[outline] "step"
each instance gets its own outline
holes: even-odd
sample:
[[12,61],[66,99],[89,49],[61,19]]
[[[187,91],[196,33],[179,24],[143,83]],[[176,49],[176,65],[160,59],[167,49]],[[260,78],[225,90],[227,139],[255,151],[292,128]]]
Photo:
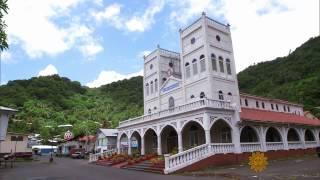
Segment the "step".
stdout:
[[156,173],[163,174],[163,169],[154,169],[142,168],[128,167],[123,168],[125,169],[139,171],[147,172]]

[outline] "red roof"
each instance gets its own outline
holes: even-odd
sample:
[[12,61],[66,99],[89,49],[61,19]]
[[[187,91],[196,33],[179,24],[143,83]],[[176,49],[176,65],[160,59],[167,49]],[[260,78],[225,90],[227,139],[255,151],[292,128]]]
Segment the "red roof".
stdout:
[[242,108],[242,113],[241,111],[240,116],[241,120],[246,121],[265,122],[292,124],[311,125],[314,126],[320,126],[320,120],[318,119],[311,119],[306,117],[288,113],[278,112],[268,111],[253,109],[246,108]]
[[92,142],[96,140],[95,136],[91,135],[87,136],[84,136],[79,138],[78,140],[81,141],[91,141]]

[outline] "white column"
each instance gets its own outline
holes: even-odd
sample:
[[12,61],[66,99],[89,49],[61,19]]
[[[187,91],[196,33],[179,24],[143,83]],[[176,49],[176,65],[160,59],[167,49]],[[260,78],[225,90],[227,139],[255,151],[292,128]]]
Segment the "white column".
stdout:
[[205,140],[206,144],[210,144],[211,143],[211,139],[210,126],[210,117],[209,115],[205,113],[204,116],[204,124],[205,136]]
[[234,125],[234,127],[232,129],[232,141],[235,147],[235,153],[241,153],[240,138],[240,130],[238,125]]
[[182,134],[180,130],[178,132],[178,151],[179,153],[183,151],[183,145],[182,138]]
[[284,149],[287,150],[289,149],[288,145],[287,134],[287,128],[285,127],[283,127],[281,128],[282,132],[282,141],[284,145]]
[[121,143],[120,145],[121,139],[120,133],[119,135],[118,133],[117,142],[117,153],[120,154],[121,152],[120,148],[122,147],[120,147]]
[[261,148],[262,152],[266,152],[267,150],[266,140],[265,133],[264,134],[265,128],[262,126],[260,126],[259,129],[259,134],[260,138]]
[[306,149],[305,136],[305,132],[303,128],[302,128],[298,130],[300,131],[299,132],[300,136],[303,149]]
[[157,151],[158,155],[162,155],[161,144],[161,134],[158,134],[157,137],[157,144],[158,148],[157,146]]
[[131,138],[128,137],[128,155],[131,155],[132,154],[131,147]]
[[145,155],[145,141],[143,136],[141,139],[141,155]]
[[237,122],[240,122],[240,117],[239,117],[240,115],[238,111],[235,111],[233,116],[232,121],[233,126],[232,129],[232,141],[235,147],[235,153],[241,153],[240,136],[240,128]]

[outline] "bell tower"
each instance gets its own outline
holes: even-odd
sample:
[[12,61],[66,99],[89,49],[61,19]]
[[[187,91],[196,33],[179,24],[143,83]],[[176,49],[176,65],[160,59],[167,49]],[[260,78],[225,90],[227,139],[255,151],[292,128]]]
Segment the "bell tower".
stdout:
[[186,103],[193,100],[191,99],[205,98],[217,100],[231,101],[232,105],[240,109],[240,100],[234,57],[232,45],[231,34],[229,25],[225,25],[208,17],[203,12],[201,17],[189,26],[184,29],[180,30],[181,50],[181,56],[182,78],[184,85],[184,94]]

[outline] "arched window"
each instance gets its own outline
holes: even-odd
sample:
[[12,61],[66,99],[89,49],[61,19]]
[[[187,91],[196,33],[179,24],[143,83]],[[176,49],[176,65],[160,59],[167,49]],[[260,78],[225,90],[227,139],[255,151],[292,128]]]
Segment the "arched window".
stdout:
[[232,101],[232,93],[230,92],[228,92],[228,100]]
[[271,104],[271,109],[274,110],[274,106],[275,105]]
[[190,65],[191,64],[187,63],[185,65],[186,74],[186,78],[190,78],[191,73],[190,70]]
[[256,101],[256,107],[259,108],[259,103],[260,102]]
[[200,72],[204,72],[206,70],[205,61],[205,57],[206,56],[202,55],[200,57]]
[[226,59],[226,64],[227,72],[230,76],[231,74],[231,64],[230,59]]
[[158,90],[158,80],[156,78],[154,82],[155,82],[155,92],[159,91]]
[[276,105],[276,109],[278,112],[279,109],[277,103]]
[[245,106],[248,106],[248,101],[249,100],[245,99]]
[[196,75],[198,73],[197,60],[195,59],[194,58],[192,62],[193,70],[193,75]]
[[264,110],[265,106],[264,102],[262,102],[262,103],[262,107]]
[[219,100],[224,100],[223,92],[220,90],[218,94],[219,94]]
[[168,79],[164,77],[162,80],[163,83]]
[[150,91],[152,95],[153,93],[153,81],[151,81],[150,84]]
[[216,58],[215,54],[211,54],[212,70],[215,71],[217,71],[217,65]]
[[200,93],[200,98],[204,98],[205,97],[205,93],[203,92]]
[[283,107],[284,112],[286,112],[286,106],[284,104]]
[[191,95],[190,98],[192,99],[196,96],[193,95]]
[[223,74],[224,70],[224,65],[222,56],[219,56],[219,64],[220,72],[222,72]]
[[151,114],[151,109],[150,110],[149,108],[148,113]]
[[146,87],[146,94],[148,97],[149,93],[149,84],[147,82]]
[[171,97],[169,99],[169,109],[170,109],[174,108],[175,104],[174,103],[174,99],[175,98]]

